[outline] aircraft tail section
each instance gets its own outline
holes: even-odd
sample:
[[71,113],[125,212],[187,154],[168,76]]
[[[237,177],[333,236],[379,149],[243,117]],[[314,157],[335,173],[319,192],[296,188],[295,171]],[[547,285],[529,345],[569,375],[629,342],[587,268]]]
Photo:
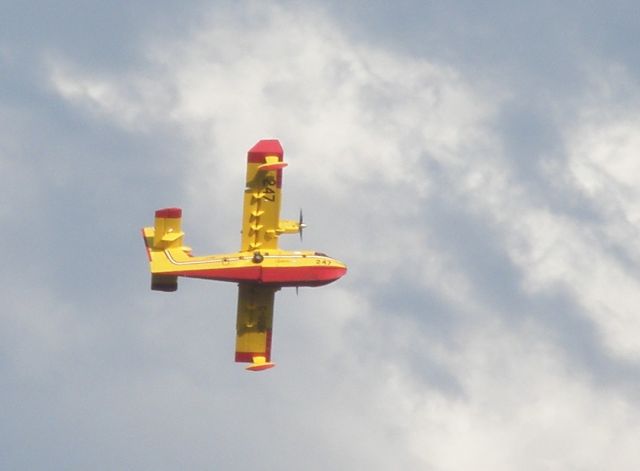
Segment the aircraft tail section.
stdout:
[[153,246],[153,250],[164,250],[168,248],[183,246],[184,233],[181,229],[182,210],[179,208],[166,208],[155,211]]
[[182,210],[179,208],[166,208],[155,211],[154,228],[148,227],[143,229],[143,235],[149,258],[151,274],[151,289],[158,291],[165,291],[169,292],[177,290],[177,276],[161,274],[157,272],[157,265],[159,260],[166,257],[164,253],[166,249],[183,246],[184,238],[184,233],[181,228]]

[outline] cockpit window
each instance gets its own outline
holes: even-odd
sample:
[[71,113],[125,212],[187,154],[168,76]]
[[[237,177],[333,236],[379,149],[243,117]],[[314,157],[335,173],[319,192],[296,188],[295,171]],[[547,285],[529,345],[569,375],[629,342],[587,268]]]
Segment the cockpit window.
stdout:
[[324,253],[320,252],[315,252],[314,256],[315,255],[317,256],[328,257],[328,255]]

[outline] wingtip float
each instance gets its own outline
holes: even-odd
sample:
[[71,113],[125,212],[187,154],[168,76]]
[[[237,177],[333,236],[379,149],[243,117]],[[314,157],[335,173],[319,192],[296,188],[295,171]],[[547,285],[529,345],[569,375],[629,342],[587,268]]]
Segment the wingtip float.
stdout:
[[225,281],[238,283],[238,302],[236,324],[236,362],[250,363],[247,371],[262,371],[276,366],[271,361],[271,345],[274,301],[275,293],[283,287],[320,286],[333,282],[343,276],[348,271],[345,264],[322,253],[313,251],[287,251],[279,248],[279,237],[283,234],[301,234],[304,226],[301,212],[299,220],[280,220],[282,170],[288,165],[283,160],[284,152],[278,140],[271,139],[260,141],[248,151],[246,181],[244,197],[241,246],[238,252],[193,257],[191,248],[184,245],[184,233],[182,229],[182,210],[178,208],[163,208],[155,212],[154,226],[142,229],[150,265],[152,290],[170,292],[177,290],[179,277]]
[[244,368],[248,371],[261,371],[275,367],[275,363],[268,362],[265,356],[260,356],[258,357],[254,357],[252,364]]

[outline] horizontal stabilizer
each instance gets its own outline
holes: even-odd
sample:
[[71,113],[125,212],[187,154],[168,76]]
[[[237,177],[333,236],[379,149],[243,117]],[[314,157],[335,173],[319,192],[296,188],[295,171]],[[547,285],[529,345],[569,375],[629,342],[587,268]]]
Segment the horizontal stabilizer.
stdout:
[[163,235],[161,239],[164,242],[174,242],[184,236],[184,232],[180,231],[176,232],[168,232]]
[[182,210],[179,208],[164,208],[156,211],[154,221],[152,249],[157,250],[162,250],[173,247],[179,247],[183,245],[183,241],[184,233],[181,229]]

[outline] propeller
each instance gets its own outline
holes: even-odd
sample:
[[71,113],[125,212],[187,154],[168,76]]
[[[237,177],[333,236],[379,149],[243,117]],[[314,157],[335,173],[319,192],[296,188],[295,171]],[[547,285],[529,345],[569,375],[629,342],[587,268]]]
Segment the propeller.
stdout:
[[[301,243],[303,239],[303,231],[307,226],[304,224],[303,219],[303,214],[302,209],[300,209],[299,216],[298,226],[298,230],[300,238]],[[296,296],[298,296],[299,290],[299,286],[297,285],[295,286],[296,290]]]
[[304,223],[303,220],[303,214],[302,209],[300,209],[299,216],[298,229],[299,227],[298,233],[299,231],[300,241],[304,240],[303,239],[303,229],[307,227]]

